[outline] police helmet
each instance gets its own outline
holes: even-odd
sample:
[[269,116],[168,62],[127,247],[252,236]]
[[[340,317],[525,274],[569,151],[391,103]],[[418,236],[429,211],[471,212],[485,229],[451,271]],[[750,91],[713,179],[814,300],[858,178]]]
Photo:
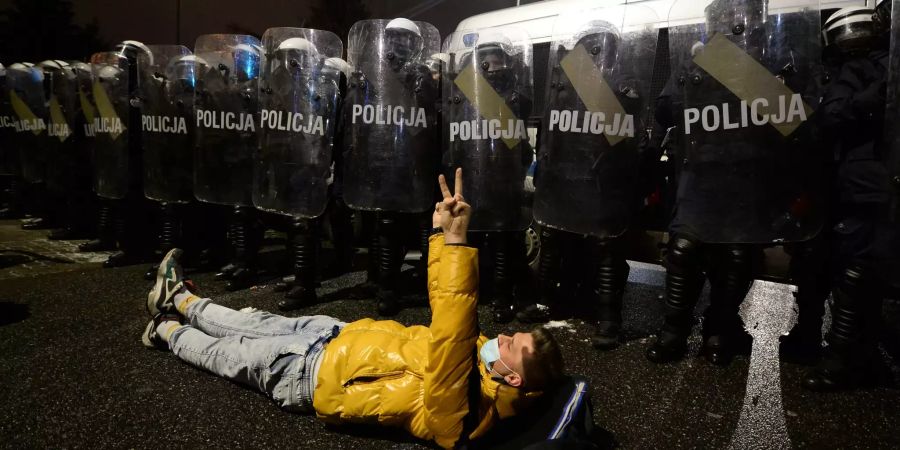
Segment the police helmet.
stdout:
[[413,21],[405,18],[395,18],[388,23],[385,28],[385,36],[388,42],[388,49],[387,58],[391,60],[395,59],[400,62],[406,62],[416,58],[420,55],[424,47],[424,40],[422,37],[420,29]]
[[856,6],[843,8],[831,15],[825,23],[823,29],[823,38],[826,46],[834,46],[844,53],[866,49],[870,47],[875,36],[875,31],[873,21],[873,15],[874,11],[868,8]]
[[314,67],[319,58],[319,52],[315,45],[306,38],[298,37],[283,40],[278,46],[275,52],[276,57],[286,69],[308,69]]

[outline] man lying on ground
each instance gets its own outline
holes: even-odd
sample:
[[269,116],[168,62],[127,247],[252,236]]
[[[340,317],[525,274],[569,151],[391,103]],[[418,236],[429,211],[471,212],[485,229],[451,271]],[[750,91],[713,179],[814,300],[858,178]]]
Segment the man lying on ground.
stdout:
[[189,364],[262,391],[281,407],[294,412],[314,413],[327,423],[365,423],[401,427],[421,439],[432,440],[447,449],[483,435],[500,419],[517,414],[562,376],[563,366],[560,348],[550,333],[541,328],[492,339],[479,335],[476,311],[478,281],[477,250],[465,244],[471,209],[462,196],[462,171],[458,168],[452,196],[443,176],[438,179],[444,199],[436,204],[432,222],[437,232],[430,238],[428,285],[432,319],[430,326],[404,326],[394,321],[377,321],[368,318],[347,324],[327,316],[288,318],[264,312],[239,312],[198,297],[188,291],[178,259],[181,253],[177,248],[169,252],[159,266],[156,283],[148,297],[148,309],[154,317],[143,334],[144,345],[172,350],[176,356]]

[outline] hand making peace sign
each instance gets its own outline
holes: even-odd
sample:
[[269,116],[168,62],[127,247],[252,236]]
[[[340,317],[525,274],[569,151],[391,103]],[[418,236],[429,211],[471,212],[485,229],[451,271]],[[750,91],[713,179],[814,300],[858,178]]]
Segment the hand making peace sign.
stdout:
[[463,188],[462,168],[457,168],[455,174],[455,193],[451,194],[443,174],[439,176],[439,183],[443,197],[443,201],[436,203],[433,219],[433,227],[442,227],[446,244],[466,244],[466,234],[471,215],[471,206],[466,203],[462,194]]

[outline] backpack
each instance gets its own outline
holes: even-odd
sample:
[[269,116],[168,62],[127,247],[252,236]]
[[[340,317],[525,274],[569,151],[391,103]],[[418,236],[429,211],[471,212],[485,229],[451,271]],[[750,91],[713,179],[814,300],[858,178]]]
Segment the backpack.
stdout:
[[612,446],[611,436],[594,423],[588,383],[583,377],[571,376],[563,379],[555,389],[546,393],[538,403],[527,412],[501,421],[485,436],[470,444],[471,449],[517,450],[522,449],[532,450],[593,449],[608,448]]

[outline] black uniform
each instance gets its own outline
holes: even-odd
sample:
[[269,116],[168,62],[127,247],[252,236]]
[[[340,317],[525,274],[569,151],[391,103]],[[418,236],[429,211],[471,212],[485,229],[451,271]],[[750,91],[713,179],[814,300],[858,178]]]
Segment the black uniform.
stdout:
[[804,379],[804,386],[814,390],[828,390],[849,384],[864,377],[870,364],[878,360],[877,342],[882,300],[896,264],[898,239],[896,225],[890,221],[889,208],[891,202],[890,179],[884,160],[886,148],[881,138],[883,133],[887,76],[888,52],[879,48],[864,56],[853,57],[843,64],[836,79],[830,84],[823,99],[820,117],[824,129],[831,131],[826,142],[833,142],[835,170],[830,240],[833,306],[831,326],[826,335],[828,345],[822,363]]

